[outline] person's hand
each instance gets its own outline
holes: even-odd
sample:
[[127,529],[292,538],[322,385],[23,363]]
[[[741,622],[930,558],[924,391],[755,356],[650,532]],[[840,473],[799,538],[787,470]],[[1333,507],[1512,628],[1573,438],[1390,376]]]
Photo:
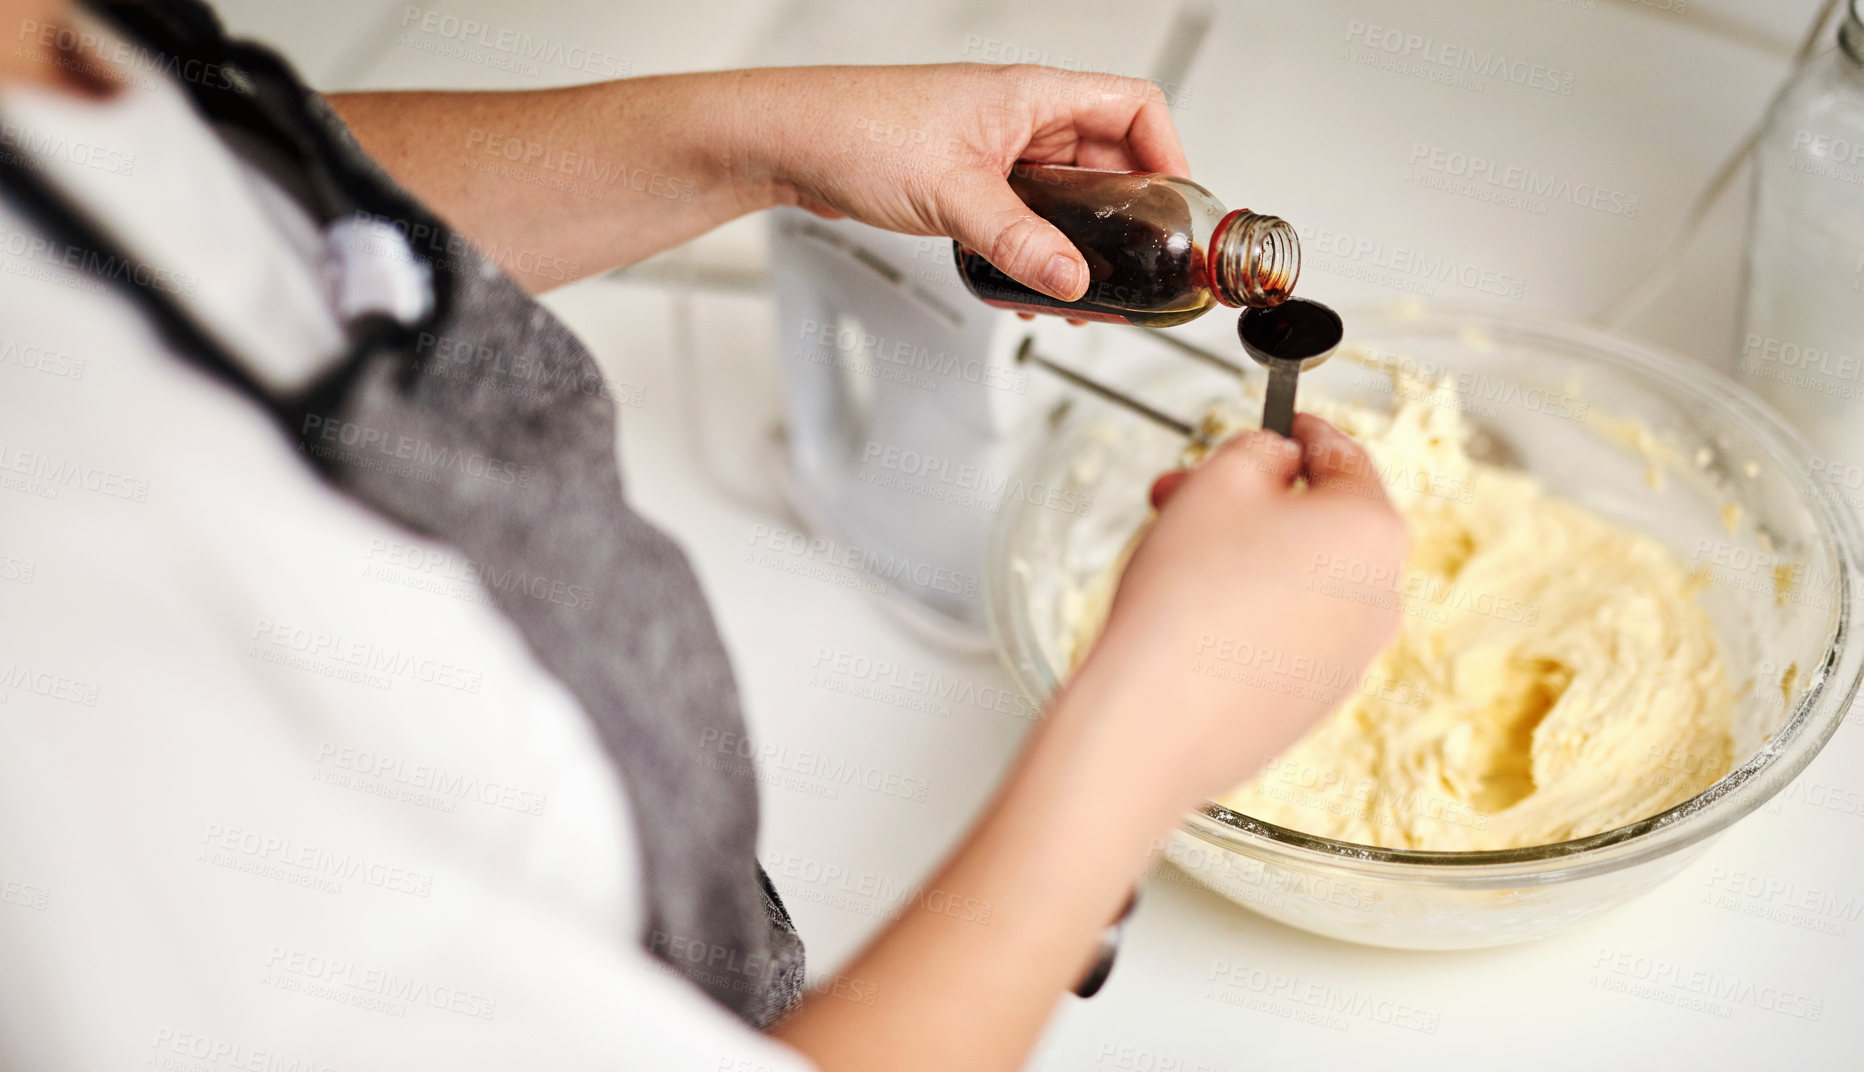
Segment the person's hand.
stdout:
[[1143,80],[1028,65],[949,64],[928,66],[795,68],[746,72],[749,121],[764,126],[746,138],[760,147],[752,168],[776,184],[775,197],[830,217],[844,216],[906,234],[951,236],[1034,289],[1068,301],[1081,297],[1089,283],[1086,262],[1061,232],[1029,210],[1006,183],[1011,166],[1019,160],[1185,175],[1188,168],[1160,88]]
[[[1121,716],[1146,720],[1162,743],[1162,758],[1201,800],[1244,781],[1361,686],[1364,667],[1394,637],[1407,533],[1362,446],[1318,417],[1298,415],[1292,441],[1262,430],[1242,433],[1222,445],[1194,469],[1165,474],[1152,488],[1159,515],[1138,546],[1120,582],[1105,630],[1076,680],[1147,701]],[[1291,486],[1305,472],[1306,489]]]

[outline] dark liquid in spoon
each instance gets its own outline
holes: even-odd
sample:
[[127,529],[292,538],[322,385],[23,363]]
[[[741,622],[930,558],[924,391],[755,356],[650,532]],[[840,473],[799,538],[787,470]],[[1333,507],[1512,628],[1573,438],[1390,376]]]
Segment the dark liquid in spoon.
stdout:
[[1337,347],[1343,338],[1343,324],[1339,315],[1325,305],[1302,298],[1291,298],[1273,307],[1247,310],[1239,318],[1239,338],[1256,359],[1305,360],[1325,353]]

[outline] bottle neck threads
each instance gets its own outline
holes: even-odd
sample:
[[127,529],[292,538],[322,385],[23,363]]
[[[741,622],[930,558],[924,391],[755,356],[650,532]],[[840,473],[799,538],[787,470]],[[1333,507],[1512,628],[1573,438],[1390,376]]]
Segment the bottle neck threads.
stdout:
[[1208,254],[1211,289],[1221,303],[1233,307],[1265,308],[1275,306],[1289,298],[1300,272],[1300,243],[1293,227],[1282,219],[1238,209],[1226,215],[1218,224],[1209,243]]

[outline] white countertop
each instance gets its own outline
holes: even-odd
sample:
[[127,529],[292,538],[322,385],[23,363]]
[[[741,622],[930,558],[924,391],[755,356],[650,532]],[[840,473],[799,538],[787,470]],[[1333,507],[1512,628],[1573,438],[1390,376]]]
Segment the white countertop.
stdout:
[[[1178,119],[1197,178],[1230,204],[1250,204],[1336,236],[1311,239],[1304,293],[1349,305],[1411,296],[1591,318],[1644,271],[1676,228],[1700,185],[1760,112],[1815,4],[1601,0],[1219,3],[1213,33],[1185,81]],[[1864,736],[1854,715],[1794,789],[1723,836],[1674,881],[1617,912],[1539,944],[1481,952],[1418,954],[1354,947],[1283,928],[1182,882],[1150,881],[1107,989],[1090,1002],[1064,1001],[1032,1068],[1202,1072],[1379,1061],[1383,1067],[1636,1068],[1859,1067],[1852,1009],[1864,1000]],[[634,502],[681,540],[697,566],[733,654],[754,736],[775,746],[825,753],[925,784],[924,800],[800,780],[768,782],[763,843],[810,875],[840,869],[849,882],[778,878],[820,970],[834,967],[884,918],[889,906],[859,895],[864,875],[906,888],[931,868],[988,795],[1027,724],[976,705],[924,712],[900,689],[857,697],[835,661],[866,658],[985,687],[1011,687],[992,658],[959,656],[922,643],[832,572],[811,574],[758,539],[800,528],[766,481],[775,374],[724,376],[746,353],[773,353],[770,300],[759,294],[678,296],[640,278],[581,283],[550,298],[636,402],[623,410],[624,459]],[[635,74],[781,57],[869,61],[976,57],[975,37],[1124,73],[1144,73],[1159,35],[1133,19],[1149,5],[1093,0],[983,14],[967,4],[926,5],[940,29],[904,34],[849,3],[832,36],[796,32],[794,18],[823,4],[701,0],[673,7],[581,1],[549,5],[435,0],[428,6],[546,32],[610,38]],[[232,25],[287,35],[286,46],[324,86],[492,86],[556,81],[450,60],[398,38],[404,5],[358,1],[355,18],[307,17],[257,1],[222,5]],[[1743,194],[1735,192],[1695,243],[1678,283],[1629,327],[1639,336],[1715,364],[1728,361]],[[1419,181],[1436,152],[1474,155],[1636,197],[1636,214],[1599,212],[1564,200],[1513,208],[1445,193]],[[1458,86],[1387,68],[1366,41],[1368,25],[1519,57],[1570,78],[1570,95],[1479,78]],[[1376,1010],[1406,1005],[1433,1033],[1396,1026],[1377,1013],[1312,1016],[1310,1007],[1274,996],[1241,1008],[1209,993],[1213,973],[1236,964],[1279,974]],[[1638,988],[1659,962],[1681,977],[1703,973],[1741,995],[1786,991],[1819,1003],[1816,1021],[1734,997],[1692,1009],[1679,987]],[[1515,300],[1409,275],[1379,253],[1400,245],[1519,281]],[[759,230],[740,224],[694,245],[688,263],[756,267]],[[689,299],[701,368],[675,368],[676,304]]]

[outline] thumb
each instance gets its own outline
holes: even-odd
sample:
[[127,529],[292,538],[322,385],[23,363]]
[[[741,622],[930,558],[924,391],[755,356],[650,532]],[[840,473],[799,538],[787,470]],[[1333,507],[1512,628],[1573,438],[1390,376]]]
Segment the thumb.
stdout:
[[1302,451],[1299,445],[1273,432],[1252,429],[1239,432],[1223,442],[1199,464],[1198,469],[1223,472],[1232,489],[1254,494],[1286,491],[1301,470]]
[[1032,212],[1010,188],[1006,180],[1000,178],[980,190],[966,191],[958,201],[948,207],[945,214],[949,235],[963,245],[983,255],[992,265],[1025,285],[1066,302],[1077,300],[1085,293],[1089,280],[1086,262],[1071,242],[1055,227]]
[[1337,491],[1364,498],[1385,499],[1387,494],[1376,465],[1364,446],[1326,421],[1311,414],[1296,414],[1293,428],[1294,438],[1302,444],[1305,468],[1311,489],[1318,493]]

